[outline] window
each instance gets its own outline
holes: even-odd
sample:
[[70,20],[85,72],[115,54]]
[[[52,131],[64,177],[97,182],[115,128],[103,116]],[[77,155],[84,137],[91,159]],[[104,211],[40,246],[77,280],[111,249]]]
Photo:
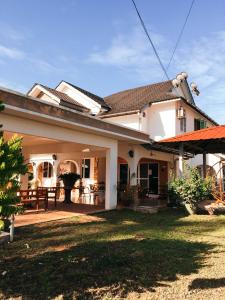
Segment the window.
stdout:
[[195,131],[198,130],[202,129],[207,127],[207,122],[205,120],[201,119],[194,119],[194,129]]
[[82,162],[82,178],[90,178],[90,159],[83,159]]
[[180,118],[180,131],[185,132],[186,132],[186,118],[182,118],[181,120]]
[[43,178],[51,178],[53,173],[53,169],[52,164],[48,162],[44,162],[43,165]]

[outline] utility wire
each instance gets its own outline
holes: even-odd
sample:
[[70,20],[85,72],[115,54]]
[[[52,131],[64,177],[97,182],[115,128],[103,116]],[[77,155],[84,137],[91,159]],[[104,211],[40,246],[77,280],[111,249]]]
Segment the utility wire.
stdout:
[[159,63],[163,71],[163,72],[168,80],[170,80],[169,76],[168,75],[167,71],[162,62],[158,53],[150,36],[150,34],[149,34],[144,22],[141,16],[134,0],[131,0],[133,4],[140,21],[141,24],[148,39],[158,60]]
[[179,34],[174,48],[168,64],[166,68],[166,70],[167,72],[169,68],[174,57],[175,53],[177,49],[185,29],[187,22],[192,10],[195,0],[192,0],[189,10],[184,23]]

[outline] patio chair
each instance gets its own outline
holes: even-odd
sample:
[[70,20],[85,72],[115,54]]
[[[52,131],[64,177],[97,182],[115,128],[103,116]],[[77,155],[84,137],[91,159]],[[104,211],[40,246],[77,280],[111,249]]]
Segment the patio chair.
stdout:
[[37,192],[37,211],[39,208],[39,204],[40,202],[44,202],[45,208],[46,211],[48,208],[48,189],[44,187],[38,187]]
[[90,195],[93,195],[93,199],[94,205],[104,204],[103,203],[104,201],[103,200],[105,192],[105,184],[103,183],[98,183],[94,184],[91,184],[90,187]]
[[47,189],[47,201],[52,200],[54,200],[54,205],[56,208],[57,204],[57,199],[59,188],[55,187],[50,187],[48,188]]

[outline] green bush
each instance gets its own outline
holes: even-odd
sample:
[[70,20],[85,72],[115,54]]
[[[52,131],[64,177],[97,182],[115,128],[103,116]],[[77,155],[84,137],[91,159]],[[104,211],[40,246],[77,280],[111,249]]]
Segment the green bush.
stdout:
[[184,170],[184,174],[182,177],[173,179],[169,185],[169,195],[172,200],[176,199],[176,202],[185,205],[186,208],[189,207],[195,212],[197,208],[199,202],[207,199],[210,197],[212,190],[212,178],[210,177],[202,178],[197,168],[194,168],[189,166],[185,166]]

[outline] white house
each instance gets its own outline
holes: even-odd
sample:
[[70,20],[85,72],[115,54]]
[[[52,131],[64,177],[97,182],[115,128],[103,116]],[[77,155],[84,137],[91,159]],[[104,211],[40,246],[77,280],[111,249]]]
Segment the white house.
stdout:
[[[138,184],[148,189],[151,194],[160,194],[168,182],[169,174],[176,172],[177,152],[157,145],[152,145],[152,141],[174,136],[184,132],[217,125],[212,119],[197,107],[187,81],[187,73],[181,73],[176,80],[162,82],[119,92],[108,97],[102,98],[65,81],[61,81],[55,88],[50,88],[40,84],[35,84],[26,95],[0,88],[0,98],[5,104],[5,110],[1,116],[6,138],[15,133],[23,136],[23,151],[34,177],[33,183],[43,186],[56,186],[58,182],[58,174],[68,171],[74,171],[82,174],[82,184],[88,188],[92,184],[102,184],[105,188],[104,198],[106,209],[115,208],[117,201],[117,183],[136,185]],[[213,165],[215,161],[220,159],[219,156],[208,155],[208,165]],[[201,157],[194,157],[191,163],[197,165],[202,165]],[[87,194],[82,201],[86,203],[93,203],[94,199]],[[25,189],[29,184],[27,176],[21,179]],[[74,192],[74,201],[80,201],[78,194]],[[198,92],[196,86],[192,85],[193,92]]]

